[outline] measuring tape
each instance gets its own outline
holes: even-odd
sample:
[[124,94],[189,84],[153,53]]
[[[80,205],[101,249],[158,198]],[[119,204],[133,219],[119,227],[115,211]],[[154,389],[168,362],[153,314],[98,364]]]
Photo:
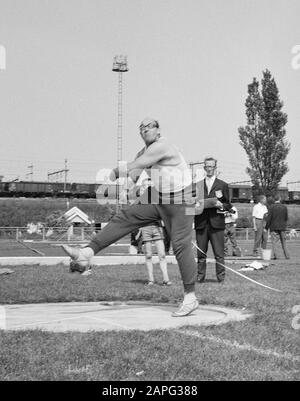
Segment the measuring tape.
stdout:
[[[283,292],[283,291],[263,284],[246,276],[223,264],[219,262],[218,262],[220,265],[234,273],[254,283],[258,285],[269,289],[278,292]],[[192,241],[193,246],[202,253],[206,256],[207,256],[196,244]]]

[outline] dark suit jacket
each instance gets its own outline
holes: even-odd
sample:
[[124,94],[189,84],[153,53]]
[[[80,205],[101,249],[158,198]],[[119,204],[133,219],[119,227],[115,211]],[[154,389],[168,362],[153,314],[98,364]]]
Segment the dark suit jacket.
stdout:
[[266,226],[267,229],[270,229],[270,231],[281,230],[285,230],[288,218],[288,210],[286,206],[280,203],[274,203],[270,208],[268,214]]
[[[196,215],[194,221],[195,225],[195,229],[203,229],[208,223],[213,228],[223,230],[225,229],[225,218],[223,214],[217,213],[218,208],[205,208],[201,215]],[[221,190],[223,195],[223,197],[221,201],[226,209],[230,209],[231,205],[229,199],[229,191],[228,184],[221,180],[216,178],[209,194],[208,195],[205,179],[196,184],[198,185],[204,187],[204,199],[211,198],[216,198],[216,191]],[[198,192],[201,193],[201,188]]]

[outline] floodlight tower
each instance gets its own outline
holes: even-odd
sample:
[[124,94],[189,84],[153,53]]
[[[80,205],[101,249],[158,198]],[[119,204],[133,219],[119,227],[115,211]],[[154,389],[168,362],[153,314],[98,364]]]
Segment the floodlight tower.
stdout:
[[[122,109],[123,87],[123,73],[128,71],[127,60],[127,56],[118,55],[113,58],[113,65],[112,72],[118,72],[118,115],[117,138],[117,160],[118,162],[122,160]],[[116,208],[118,213],[120,208],[119,195],[119,186],[117,186],[116,203]]]

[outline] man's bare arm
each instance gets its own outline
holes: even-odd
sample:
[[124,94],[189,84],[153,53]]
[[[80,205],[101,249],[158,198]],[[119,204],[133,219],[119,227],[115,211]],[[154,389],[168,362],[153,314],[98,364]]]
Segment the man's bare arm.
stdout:
[[167,154],[168,149],[166,145],[158,142],[154,142],[154,143],[144,150],[144,152],[133,161],[128,163],[122,163],[122,168],[116,167],[118,168],[113,169],[112,173],[110,177],[111,180],[115,180],[121,176],[129,175],[135,183],[138,178],[143,170],[148,168],[152,166],[156,163],[164,158]]
[[166,156],[168,150],[166,145],[162,143],[156,142],[154,142],[154,143],[144,150],[144,152],[133,161],[128,163],[127,167],[129,174],[130,174],[132,170],[142,170],[150,167],[161,160]]

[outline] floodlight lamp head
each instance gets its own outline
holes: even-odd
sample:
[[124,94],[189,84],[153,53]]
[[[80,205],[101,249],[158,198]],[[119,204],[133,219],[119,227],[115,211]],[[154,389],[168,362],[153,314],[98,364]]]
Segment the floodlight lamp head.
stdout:
[[115,56],[113,60],[113,66],[112,71],[117,72],[126,72],[128,71],[127,60],[127,56],[119,55],[117,56]]

